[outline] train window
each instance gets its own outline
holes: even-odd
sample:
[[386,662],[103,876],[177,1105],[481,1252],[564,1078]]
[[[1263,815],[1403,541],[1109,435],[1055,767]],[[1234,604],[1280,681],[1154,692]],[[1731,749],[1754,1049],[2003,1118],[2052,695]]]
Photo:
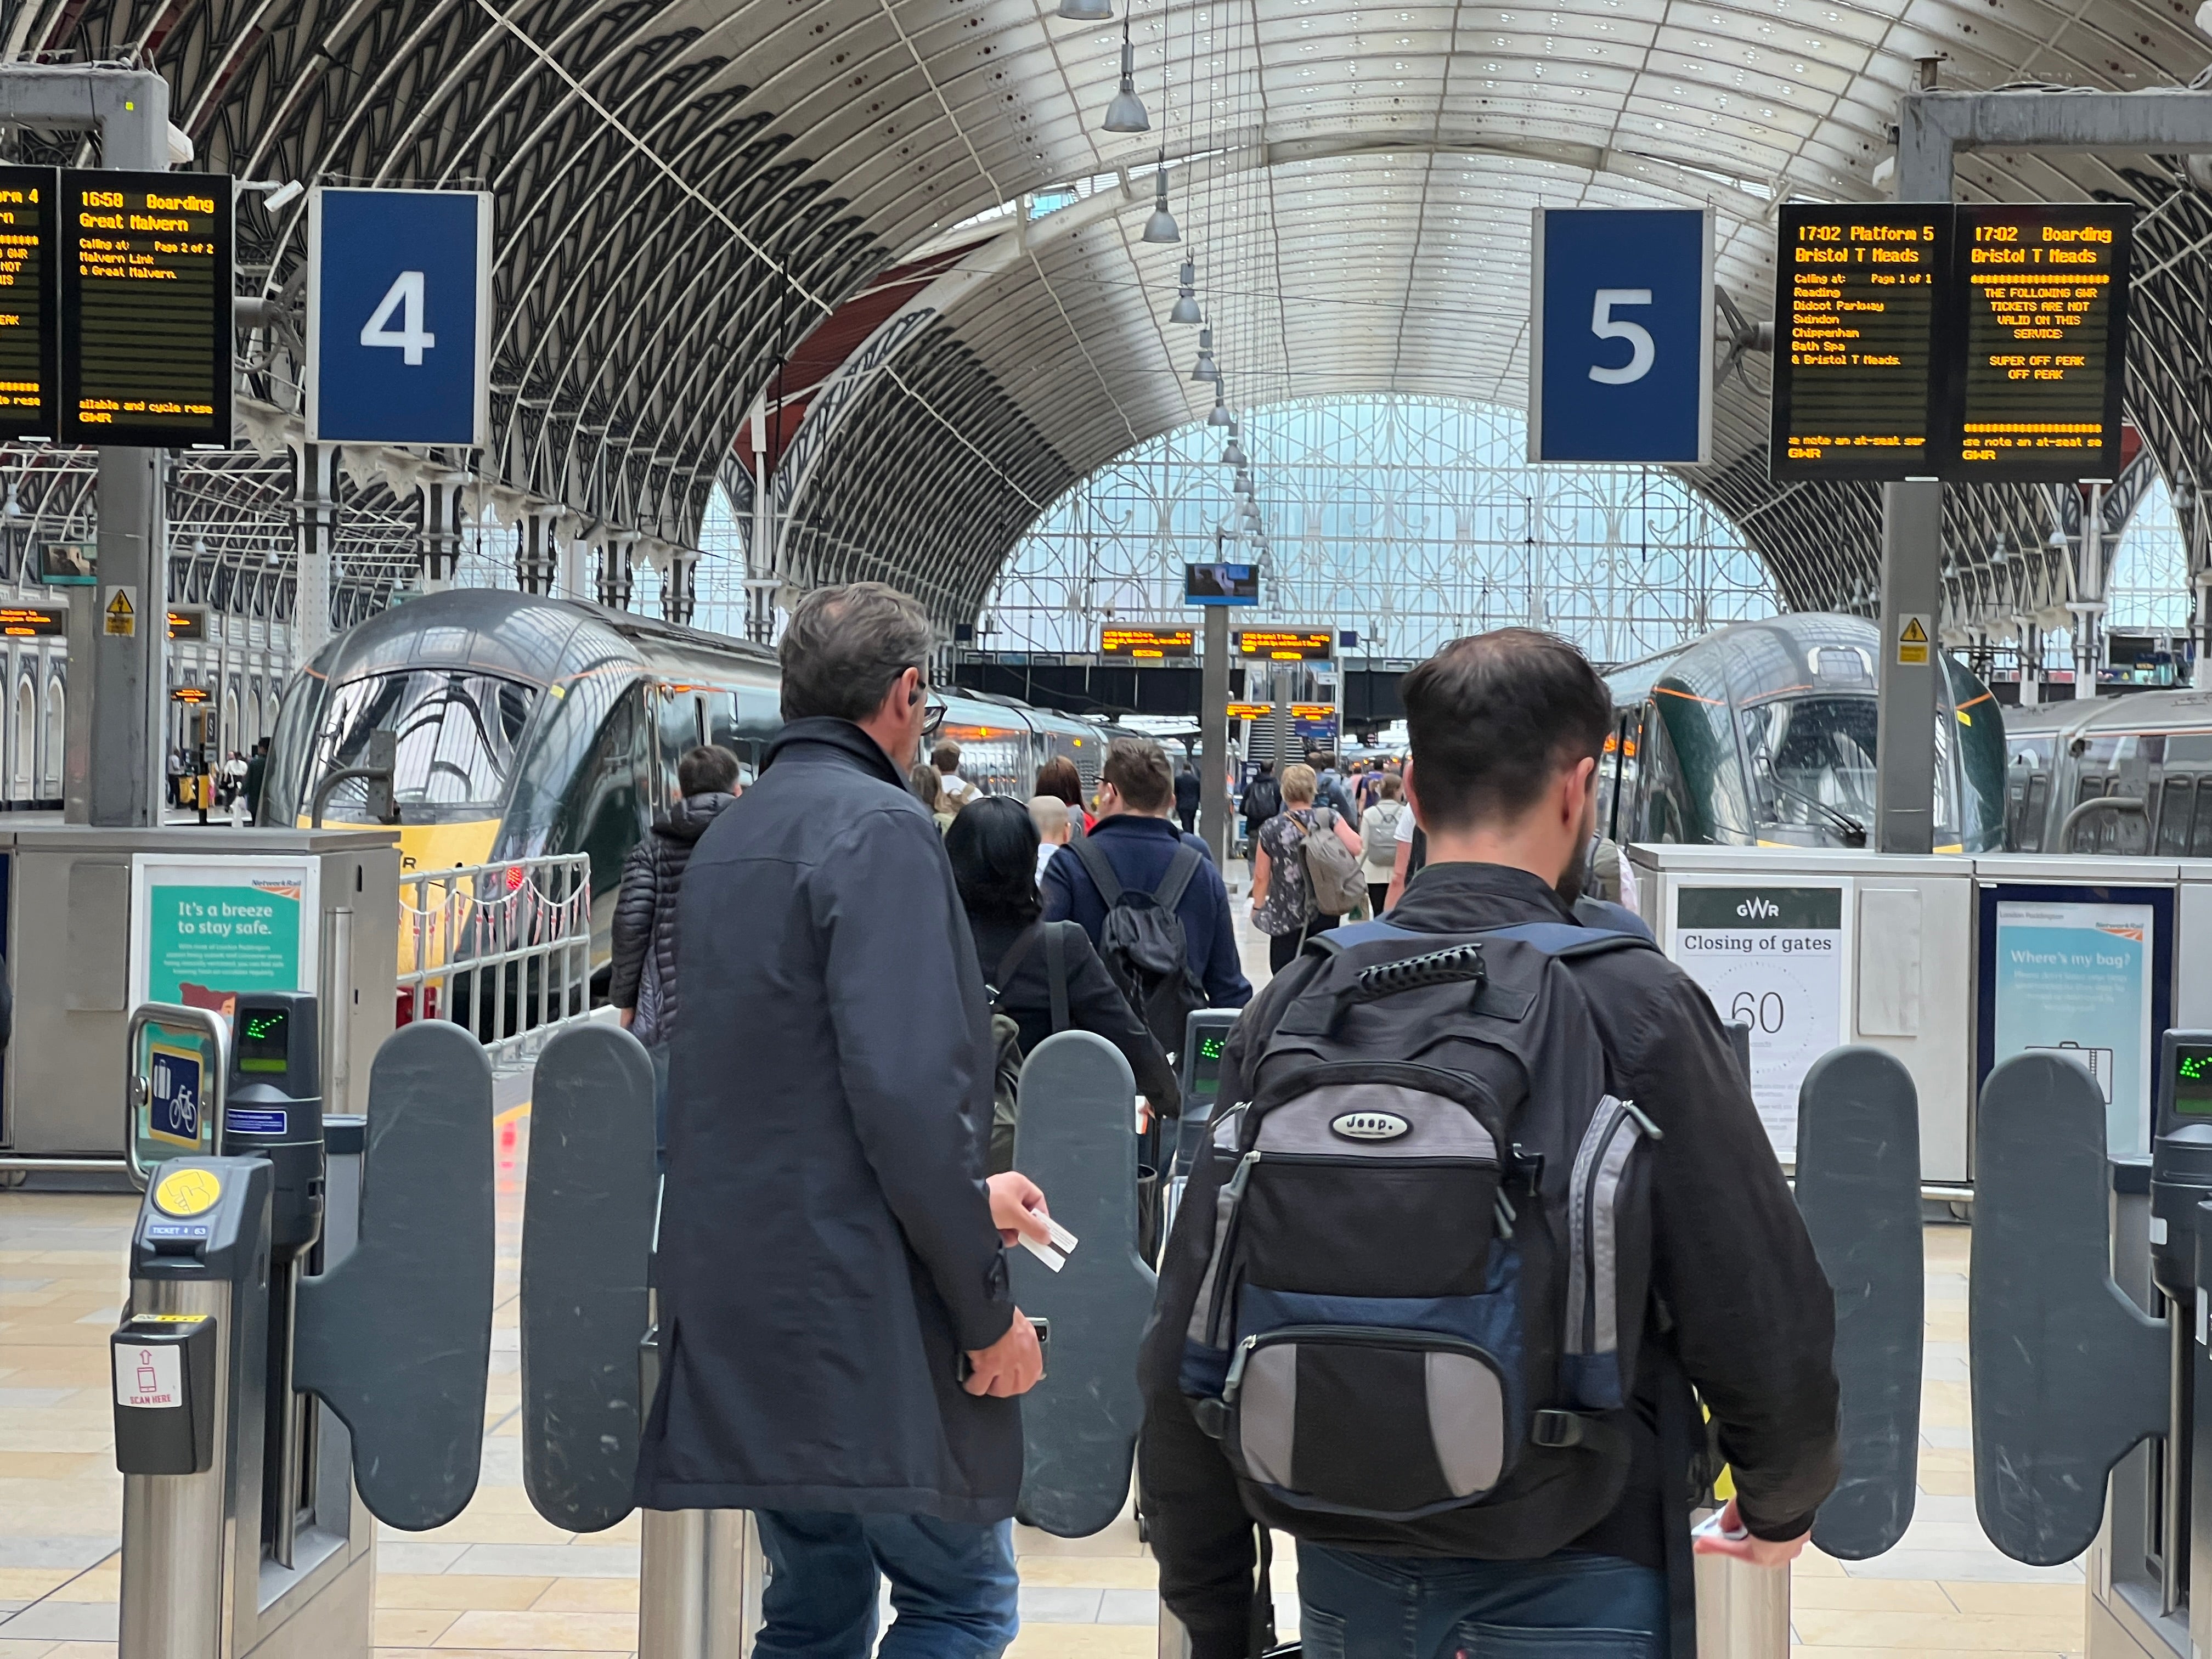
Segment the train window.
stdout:
[[2015,837],[2016,850],[2027,853],[2040,852],[2044,836],[2045,815],[2048,805],[2049,774],[2037,771],[2027,779],[2025,801]]
[[[331,692],[310,774],[315,778],[364,763],[370,733],[387,730],[398,734],[393,793],[401,808],[494,808],[505,798],[518,743],[542,695],[538,688],[482,674],[442,670],[419,670],[369,677],[341,685]],[[365,811],[365,785],[349,781],[333,791],[330,805],[339,817]]]
[[2188,848],[2189,855],[2194,857],[2212,856],[2212,774],[2199,777],[2197,783],[2197,802]]
[[1864,845],[1865,826],[1873,821],[1875,702],[1866,696],[1813,696],[1775,699],[1741,711],[1741,720],[1760,838],[1815,845]]
[[2186,854],[2190,838],[2190,817],[2195,794],[2193,781],[2186,775],[2167,775],[2163,781],[2160,793],[2155,850],[2160,856],[2179,856]]

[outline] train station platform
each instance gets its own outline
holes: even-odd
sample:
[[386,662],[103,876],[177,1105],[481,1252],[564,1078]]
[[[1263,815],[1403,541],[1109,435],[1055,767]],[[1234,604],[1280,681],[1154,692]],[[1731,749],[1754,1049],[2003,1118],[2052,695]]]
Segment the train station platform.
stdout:
[[[123,1292],[126,1241],[137,1204],[131,1196],[0,1191],[0,1659],[113,1659],[117,1633],[122,1480],[112,1455],[106,1352]],[[499,1246],[495,1317],[481,1486],[459,1518],[428,1534],[382,1530],[378,1541],[377,1659],[458,1659],[469,1655],[627,1655],[635,1650],[641,1521],[635,1513],[610,1531],[585,1536],[556,1529],[534,1514],[523,1489],[517,1325],[523,1176],[530,1151],[528,1110],[501,1112],[497,1151]],[[1926,1229],[1927,1293],[1919,1492],[1914,1522],[1898,1547],[1871,1561],[1847,1564],[1807,1551],[1792,1583],[1795,1644],[1813,1659],[1909,1659],[1966,1654],[2003,1659],[2049,1659],[2084,1652],[2085,1585],[2081,1565],[2033,1569],[2004,1558],[1984,1538],[1973,1514],[1966,1338],[1968,1229],[1936,1224]],[[1133,1659],[1156,1652],[1156,1571],[1127,1516],[1103,1534],[1072,1541],[1018,1529],[1023,1631],[1011,1651],[1018,1659]],[[1294,1550],[1280,1539],[1276,1577],[1279,1626],[1286,1640],[1297,1629]],[[1256,983],[1266,976],[1266,943],[1240,918],[1244,959]]]

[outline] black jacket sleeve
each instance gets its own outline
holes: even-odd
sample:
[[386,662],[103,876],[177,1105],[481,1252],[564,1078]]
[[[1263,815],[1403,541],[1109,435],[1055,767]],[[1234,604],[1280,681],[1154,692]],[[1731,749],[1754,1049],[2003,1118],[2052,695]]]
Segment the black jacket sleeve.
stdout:
[[1635,1100],[1665,1133],[1653,1147],[1654,1287],[1673,1315],[1683,1367],[1712,1413],[1735,1484],[1741,1517],[1756,1536],[1778,1540],[1802,1535],[1838,1478],[1838,1385],[1833,1365],[1833,1297],[1723,1029],[1703,991],[1678,972],[1644,990],[1632,1024],[1637,1037],[1628,1059]]
[[[1182,1348],[1209,1250],[1218,1180],[1212,1157],[1201,1157],[1193,1169],[1164,1260],[1153,1310],[1139,1352],[1139,1379],[1146,1407],[1139,1441],[1141,1481],[1163,1601],[1190,1632],[1193,1659],[1243,1659],[1248,1651],[1256,1563],[1255,1524],[1243,1508],[1232,1471],[1216,1444],[1199,1429],[1179,1389]],[[1316,957],[1302,957],[1269,981],[1240,1018],[1224,1048],[1218,1099],[1225,1103],[1245,1099],[1255,1034],[1270,1030],[1293,990],[1316,970]]]
[[[1172,1118],[1180,1113],[1180,1092],[1176,1075],[1157,1039],[1136,1016],[1080,927],[1065,927],[1070,1019],[1075,1027],[1105,1037],[1121,1051],[1131,1066],[1138,1089],[1160,1114]],[[1036,976],[1038,993],[1049,1000],[1048,956],[1042,942],[1029,953]]]
[[626,854],[611,923],[612,947],[609,1000],[617,1009],[635,1007],[645,952],[648,949],[656,905],[650,839],[642,839]]

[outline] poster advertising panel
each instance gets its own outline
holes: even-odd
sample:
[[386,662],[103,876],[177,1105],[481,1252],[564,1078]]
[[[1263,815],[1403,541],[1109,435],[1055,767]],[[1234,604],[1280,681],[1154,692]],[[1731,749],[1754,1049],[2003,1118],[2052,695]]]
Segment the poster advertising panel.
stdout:
[[1981,1076],[2004,1060],[2030,1050],[2054,1050],[2069,1054],[2087,1067],[2106,1101],[2108,1150],[2114,1156],[2142,1156],[2149,1147],[2154,1044],[2169,1018],[2172,894],[2154,890],[2001,887],[1984,890]]
[[319,928],[319,860],[303,855],[196,857],[149,854],[133,862],[131,994],[133,1004],[156,1000],[210,1009],[229,1018],[238,994],[261,990],[313,991],[318,988]]
[[1808,1071],[1822,1054],[1848,1041],[1847,992],[1850,943],[1844,927],[1850,883],[1792,878],[1785,883],[1748,884],[1737,877],[1723,884],[1680,883],[1674,887],[1667,954],[1704,988],[1723,1021],[1749,1025],[1753,1097],[1779,1160],[1794,1164],[1800,1087]]

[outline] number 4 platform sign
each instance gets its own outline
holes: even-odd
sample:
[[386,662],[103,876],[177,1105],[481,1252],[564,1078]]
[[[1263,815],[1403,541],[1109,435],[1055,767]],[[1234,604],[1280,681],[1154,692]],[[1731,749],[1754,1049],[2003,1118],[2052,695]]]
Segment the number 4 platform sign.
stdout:
[[480,447],[489,441],[488,372],[492,199],[489,193],[326,187],[313,191],[309,216],[307,435],[310,441]]
[[1843,925],[1845,884],[1801,883],[1786,885],[1678,885],[1667,953],[1705,990],[1723,1021],[1750,1025],[1753,1097],[1780,1161],[1794,1163],[1800,1087],[1814,1060],[1847,1040],[1845,1001],[1847,939]]

